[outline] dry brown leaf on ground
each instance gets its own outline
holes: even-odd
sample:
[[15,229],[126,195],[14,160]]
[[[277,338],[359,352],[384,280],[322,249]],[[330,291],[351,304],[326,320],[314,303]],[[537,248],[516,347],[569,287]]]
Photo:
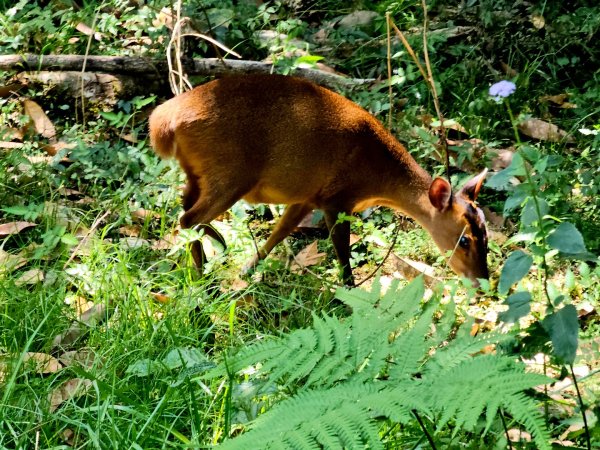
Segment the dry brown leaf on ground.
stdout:
[[127,225],[121,226],[118,230],[119,234],[129,237],[139,237],[141,232],[141,226],[132,224],[133,225]]
[[48,399],[50,404],[50,412],[54,412],[61,404],[69,400],[74,399],[83,395],[92,387],[92,381],[87,379],[75,378],[67,381],[57,388],[50,394]]
[[169,250],[175,245],[179,231],[178,228],[172,232],[164,235],[162,239],[157,240],[152,243],[151,248],[153,250]]
[[4,98],[9,97],[13,95],[25,86],[25,84],[21,83],[12,83],[4,86],[0,86],[0,98]]
[[38,224],[34,223],[25,221],[15,221],[17,222],[12,222],[0,224],[0,237],[5,237],[11,235],[20,233],[24,229],[36,226]]
[[18,141],[22,141],[24,137],[23,131],[18,129],[12,128],[1,128],[0,131],[0,138],[5,139],[11,141],[17,140]]
[[166,304],[170,301],[170,297],[164,294],[155,292],[150,292],[150,295],[158,302],[162,304]]
[[96,355],[92,349],[87,348],[83,348],[75,351],[68,351],[61,354],[58,359],[62,363],[64,367],[70,367],[68,366],[78,365],[86,369],[91,369],[94,365],[96,361]]
[[394,266],[394,268],[404,279],[411,280],[420,275],[424,275],[424,280],[427,285],[436,280],[435,271],[432,267],[427,264],[402,257],[397,256],[393,252],[390,256],[390,261]]
[[14,149],[23,147],[24,144],[17,142],[12,142],[0,141],[0,148],[9,149]]
[[294,272],[302,271],[300,270],[305,267],[309,267],[320,263],[326,257],[326,253],[318,252],[318,241],[315,240],[310,244],[303,249],[294,257],[294,261],[291,266],[290,270]]
[[23,360],[24,364],[28,365],[29,367],[33,366],[36,373],[44,374],[51,373],[55,373],[62,369],[62,364],[55,358],[49,354],[33,352],[29,352],[25,354]]
[[16,270],[21,267],[27,264],[28,260],[20,254],[15,255],[6,252],[0,249],[0,274],[11,271]]
[[516,428],[512,428],[507,431],[507,433],[508,437],[511,442],[531,442],[531,434],[528,433],[522,430]]
[[564,140],[568,142],[572,142],[574,138],[568,136],[567,132],[559,128],[555,125],[540,119],[532,118],[523,121],[517,125],[518,128],[521,133],[533,139],[542,141],[557,142]]
[[0,383],[4,383],[6,379],[7,374],[9,369],[8,370],[8,365],[2,362],[0,362]]
[[15,280],[15,286],[32,285],[37,284],[44,281],[45,277],[44,272],[39,269],[35,268],[26,271],[19,277]]
[[51,140],[56,140],[56,130],[53,124],[40,106],[34,101],[29,99],[25,99],[22,101],[25,114],[29,116],[32,120],[35,131],[42,136]]
[[315,213],[315,211],[311,211],[311,212],[304,216],[304,218],[298,223],[297,228],[319,229],[323,228],[322,226],[323,220],[323,216]]
[[67,347],[75,342],[88,332],[90,327],[98,325],[108,319],[114,311],[113,302],[114,301],[110,300],[105,303],[100,304],[96,304],[81,314],[79,320],[73,321],[70,327],[64,332],[54,337],[52,345],[52,349]]
[[140,208],[140,209],[131,212],[131,216],[133,220],[141,221],[142,222],[149,218],[154,219],[160,219],[160,214],[152,211]]
[[95,40],[100,41],[102,41],[103,37],[104,37],[102,33],[95,31],[90,27],[87,25],[81,22],[79,22],[75,27],[78,31],[87,36],[93,36]]
[[[42,149],[47,153],[52,156],[56,155],[60,151],[64,149],[70,150],[76,147],[78,145],[74,143],[67,143],[63,141],[59,141],[53,143],[47,144],[42,146]],[[64,162],[69,160],[63,159]]]

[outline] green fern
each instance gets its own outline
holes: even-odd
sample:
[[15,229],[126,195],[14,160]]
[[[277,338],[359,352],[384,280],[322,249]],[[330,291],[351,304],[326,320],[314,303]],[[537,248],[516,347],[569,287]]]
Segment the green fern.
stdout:
[[[297,448],[384,448],[379,436],[381,418],[401,424],[413,422],[415,411],[424,417],[435,417],[438,432],[451,421],[455,432],[474,430],[481,416],[486,418],[486,432],[493,423],[500,408],[531,431],[538,449],[548,449],[548,434],[534,402],[524,395],[522,391],[549,381],[546,377],[525,372],[523,365],[505,356],[478,353],[487,345],[506,339],[505,335],[491,333],[480,337],[470,337],[469,327],[464,327],[450,340],[454,319],[454,306],[421,305],[424,291],[423,281],[419,278],[398,293],[397,282],[381,298],[378,280],[370,292],[357,289],[338,291],[338,298],[353,308],[353,314],[345,320],[330,316],[313,316],[313,327],[294,331],[287,335],[246,347],[206,377],[218,377],[261,363],[259,375],[274,383],[292,387],[296,394],[281,401],[254,421],[247,432],[222,444],[224,449]],[[432,324],[435,312],[442,315],[434,328]]]

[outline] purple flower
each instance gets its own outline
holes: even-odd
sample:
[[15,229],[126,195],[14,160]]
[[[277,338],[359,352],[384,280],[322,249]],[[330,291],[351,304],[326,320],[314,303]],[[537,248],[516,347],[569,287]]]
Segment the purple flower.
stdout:
[[513,82],[505,80],[496,83],[492,85],[489,89],[489,95],[493,97],[496,101],[500,101],[500,100],[509,96],[516,91],[516,86]]

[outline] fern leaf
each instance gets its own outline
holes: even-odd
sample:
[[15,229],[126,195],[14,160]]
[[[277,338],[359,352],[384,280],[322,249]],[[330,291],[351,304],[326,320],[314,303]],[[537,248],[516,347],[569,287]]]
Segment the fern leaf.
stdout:
[[424,286],[423,277],[419,276],[398,292],[398,283],[392,283],[392,284],[380,302],[381,309],[391,316],[396,317],[401,315],[407,318],[411,318],[416,315],[424,296]]
[[536,446],[539,450],[550,450],[551,446],[547,443],[551,440],[542,416],[534,401],[521,393],[517,393],[504,400],[503,404],[507,412],[508,412],[531,433],[534,438]]
[[374,448],[380,448],[379,438],[374,442],[368,441],[377,434],[377,429],[370,416],[370,411],[360,405],[360,399],[375,392],[374,387],[366,385],[347,384],[327,390],[306,391],[283,401],[259,417],[250,431],[236,438],[224,442],[219,448],[226,449],[272,449],[278,441],[282,443],[289,434],[301,430],[297,435],[299,440],[293,446],[308,446],[327,440],[332,442],[341,441],[345,447],[352,448],[358,441],[362,447],[367,443]]
[[417,370],[426,356],[430,346],[425,337],[431,325],[434,308],[430,306],[419,318],[412,328],[397,337],[393,344],[391,345],[393,362],[390,369],[390,376],[395,380],[405,377],[411,377]]

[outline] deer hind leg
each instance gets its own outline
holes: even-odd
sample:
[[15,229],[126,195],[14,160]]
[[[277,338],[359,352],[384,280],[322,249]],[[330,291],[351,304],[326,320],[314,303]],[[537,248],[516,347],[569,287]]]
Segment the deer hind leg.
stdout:
[[342,270],[342,278],[345,285],[354,286],[354,280],[350,263],[350,221],[337,222],[339,213],[343,212],[342,210],[330,208],[332,209],[324,209],[326,223],[329,230],[334,249]]
[[[235,201],[241,197],[231,190],[227,193],[227,189],[211,189],[209,193],[203,195],[197,183],[189,181],[184,192],[182,201],[185,212],[180,219],[180,224],[182,228],[191,228],[198,225],[198,229],[204,230],[205,234],[219,242],[226,249],[226,243],[222,235],[210,225],[210,222],[220,214],[232,206]],[[194,241],[191,245],[192,257],[197,268],[201,273],[206,257],[200,241]]]
[[275,246],[291,233],[304,217],[307,214],[313,209],[310,205],[302,203],[289,205],[284,212],[267,241],[254,257],[246,263],[242,271],[243,275],[250,272],[255,268],[259,261],[265,258]]

